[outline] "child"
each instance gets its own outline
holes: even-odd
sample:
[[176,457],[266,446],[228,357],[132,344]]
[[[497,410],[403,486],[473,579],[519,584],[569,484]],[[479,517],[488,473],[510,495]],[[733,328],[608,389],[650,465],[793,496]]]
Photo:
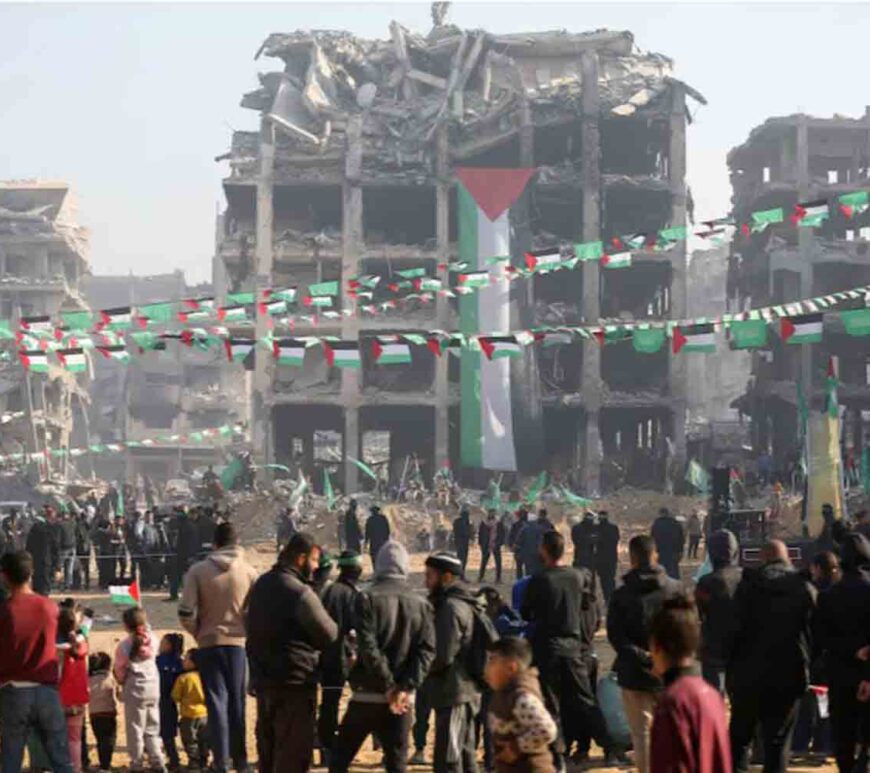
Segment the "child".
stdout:
[[531,667],[532,657],[530,646],[526,640],[514,637],[505,637],[494,643],[490,651],[485,670],[485,678],[493,692],[489,703],[488,718],[494,749],[495,770],[499,773],[555,773],[552,754],[549,747],[557,737],[557,728],[543,701],[536,669]]
[[89,679],[90,699],[89,710],[91,726],[96,742],[100,773],[108,773],[111,767],[117,732],[117,707],[116,694],[117,686],[111,671],[111,658],[106,652],[100,652],[89,657]]
[[70,605],[66,604],[59,607],[57,634],[57,643],[60,675],[59,694],[66,718],[68,742],[71,760],[74,773],[82,773],[82,735],[85,713],[89,700],[89,694],[87,668],[87,641],[78,631],[81,613],[80,605]]
[[147,753],[152,768],[165,772],[164,760],[159,741],[160,732],[159,719],[159,679],[153,645],[153,636],[143,609],[138,606],[126,609],[122,618],[128,635],[118,646],[115,654],[114,675],[120,685],[124,708],[127,745],[131,762],[130,767],[131,772],[144,770],[144,754]]
[[206,739],[207,723],[207,712],[202,684],[195,663],[196,649],[187,652],[184,661],[184,671],[178,678],[172,691],[172,698],[179,706],[181,736],[188,759],[188,768],[206,769],[208,759],[208,748]]
[[665,602],[651,622],[650,633],[650,651],[654,673],[663,680],[665,687],[656,706],[651,731],[650,754],[650,772],[657,773],[680,771],[705,771],[709,773],[731,773],[732,761],[725,707],[719,692],[701,677],[695,658],[700,641],[700,623],[693,601],[682,596]]
[[157,657],[157,664],[160,680],[160,701],[159,708],[161,737],[168,760],[169,768],[174,771],[180,768],[180,762],[176,740],[178,732],[178,716],[176,704],[172,697],[172,692],[176,679],[183,670],[183,664],[181,656],[183,648],[183,635],[176,633],[164,635],[160,643],[160,652]]

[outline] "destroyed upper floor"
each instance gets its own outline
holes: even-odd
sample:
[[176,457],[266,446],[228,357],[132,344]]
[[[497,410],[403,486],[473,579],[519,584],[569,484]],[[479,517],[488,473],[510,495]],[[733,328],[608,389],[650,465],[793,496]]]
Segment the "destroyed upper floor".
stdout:
[[[541,179],[554,185],[578,185],[582,158],[580,121],[583,111],[595,110],[601,119],[601,172],[605,175],[667,179],[668,122],[672,108],[672,61],[659,54],[637,52],[631,32],[600,31],[578,34],[561,32],[494,35],[482,30],[465,31],[453,26],[437,26],[426,36],[411,33],[393,21],[389,40],[365,40],[344,32],[320,31],[270,35],[258,52],[283,61],[283,70],[260,75],[260,88],[243,96],[242,105],[257,110],[275,129],[274,183],[339,183],[344,177],[349,118],[360,115],[362,123],[360,184],[427,184],[437,180],[437,134],[447,132],[448,164],[519,166],[519,135],[526,127],[534,131],[534,163],[544,168]],[[260,172],[260,133],[235,131],[230,151],[220,158],[230,161],[228,184],[251,183]],[[583,86],[582,60],[585,52],[596,54],[597,84]],[[703,98],[684,84],[678,85],[701,102]],[[584,109],[584,88],[590,92]]]

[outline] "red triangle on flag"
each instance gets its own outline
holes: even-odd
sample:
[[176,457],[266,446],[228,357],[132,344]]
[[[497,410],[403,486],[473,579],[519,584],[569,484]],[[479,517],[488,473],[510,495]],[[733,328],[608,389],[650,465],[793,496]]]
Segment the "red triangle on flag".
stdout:
[[675,326],[673,329],[672,340],[672,350],[673,354],[678,354],[686,343],[687,343],[688,339],[683,333],[680,328]]
[[495,220],[511,207],[522,193],[536,169],[531,167],[513,168],[457,167],[455,171],[457,177],[474,200],[490,220]]
[[780,318],[780,337],[785,343],[796,332],[796,328],[793,322],[787,317]]
[[603,347],[605,344],[605,331],[599,328],[593,331],[592,330],[592,334],[598,342],[599,346]]
[[743,223],[740,228],[741,230],[741,234],[745,237],[750,237],[751,233],[750,227],[748,223]]
[[524,255],[526,265],[529,270],[534,270],[537,264],[537,258],[527,251]]
[[383,352],[383,348],[380,342],[375,338],[372,343],[372,353],[376,363],[380,358]]
[[334,364],[335,355],[334,357],[334,350],[330,347],[328,343],[324,342],[323,344],[325,357],[329,366],[332,367]]
[[839,207],[840,212],[848,219],[852,218],[854,211],[851,206],[841,204]]
[[602,266],[606,266],[609,264],[610,260],[610,256],[607,254],[603,254],[601,258],[600,259],[600,265]]
[[826,375],[828,379],[836,379],[836,370],[833,357],[829,356],[828,360],[827,369]]
[[437,338],[433,337],[427,339],[427,347],[432,353],[438,357],[441,357],[442,354],[440,342]]
[[490,341],[482,337],[478,339],[480,344],[481,349],[484,353],[489,361],[490,359],[491,361],[495,348]]
[[137,580],[134,580],[129,586],[128,590],[130,597],[134,599],[138,603],[140,602],[141,598],[139,586]]

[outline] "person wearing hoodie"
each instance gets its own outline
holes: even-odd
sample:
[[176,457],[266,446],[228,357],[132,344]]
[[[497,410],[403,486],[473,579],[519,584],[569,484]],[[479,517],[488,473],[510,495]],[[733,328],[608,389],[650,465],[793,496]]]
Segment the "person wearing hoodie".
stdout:
[[640,773],[649,773],[649,746],[653,712],[662,688],[662,681],[652,673],[652,660],[649,648],[649,625],[665,601],[680,594],[682,585],[670,577],[658,563],[658,557],[652,537],[638,534],[629,541],[630,571],[623,576],[623,585],[614,592],[608,611],[607,622],[608,639],[617,654],[614,666],[622,693],[626,716],[634,749],[635,763]]
[[801,697],[806,690],[812,650],[812,629],[817,591],[791,564],[785,543],[773,539],[762,547],[760,568],[745,570],[734,596],[736,627],[729,663],[727,680],[731,702],[730,733],[734,771],[748,771],[747,751],[759,724],[761,729],[765,773],[784,773],[787,769],[789,748]]
[[458,557],[462,565],[462,574],[464,578],[468,559],[469,547],[472,535],[473,528],[470,519],[469,510],[464,506],[460,511],[459,515],[453,522],[453,530],[454,546]]
[[829,685],[829,702],[836,760],[840,773],[850,773],[855,769],[855,752],[856,742],[866,749],[870,742],[870,703],[858,701],[858,689],[866,669],[866,662],[860,659],[859,653],[870,641],[870,541],[860,533],[853,532],[845,536],[841,550],[842,579],[821,593],[818,598],[818,609],[814,626],[819,649],[823,652]]
[[533,575],[541,571],[543,567],[540,556],[540,548],[544,535],[555,528],[550,520],[546,509],[541,508],[536,519],[530,520],[520,533],[518,537],[518,547],[517,551],[525,569],[526,574]]
[[216,526],[213,537],[214,551],[206,558],[194,564],[185,575],[178,613],[181,624],[195,639],[198,647],[197,662],[206,696],[208,723],[214,769],[220,773],[226,770],[231,757],[235,770],[247,769],[245,702],[247,690],[247,670],[245,664],[245,632],[242,608],[258,573],[247,562],[232,524],[227,522]]
[[514,517],[515,519],[508,530],[507,542],[509,549],[513,552],[516,572],[515,579],[518,580],[522,579],[525,573],[522,557],[520,553],[520,536],[522,532],[526,527],[528,523],[528,512],[524,506],[520,506],[516,512]]
[[597,546],[595,568],[600,580],[605,603],[609,603],[615,588],[616,575],[618,564],[618,552],[620,540],[620,531],[617,524],[609,520],[609,513],[603,510],[598,513],[597,536]]
[[352,694],[340,726],[330,765],[330,773],[345,773],[368,735],[373,733],[382,744],[384,755],[383,766],[388,773],[403,772],[407,767],[408,740],[413,718],[415,693],[423,683],[435,656],[435,634],[432,608],[427,600],[419,596],[409,584],[409,557],[403,546],[394,540],[388,540],[377,555],[374,582],[355,597],[354,619],[357,629],[358,655],[349,677]]
[[667,508],[660,508],[658,516],[652,524],[651,532],[662,565],[670,577],[679,580],[680,576],[679,564],[684,554],[685,542],[685,532],[682,525]]
[[695,598],[701,622],[701,636],[700,659],[703,678],[721,693],[725,694],[725,677],[729,654],[732,647],[736,621],[734,595],[744,572],[738,564],[739,547],[736,537],[732,532],[722,529],[709,536],[707,543],[707,554],[713,570],[699,579],[695,591]]
[[462,564],[456,555],[448,552],[439,552],[427,557],[425,564],[425,580],[435,611],[436,652],[427,681],[426,690],[436,717],[434,759],[433,770],[437,773],[476,773],[475,736],[475,719],[480,709],[481,689],[469,672],[474,625],[474,609],[480,602],[461,579]]
[[257,725],[256,732],[260,771],[264,773],[302,773],[310,769],[315,738],[317,682],[320,654],[338,638],[339,629],[310,585],[311,576],[319,563],[321,550],[310,535],[301,532],[295,534],[281,552],[275,565],[255,582],[248,598],[246,619],[247,651],[252,686],[257,699]]
[[328,762],[334,748],[338,723],[339,705],[344,685],[347,680],[354,653],[352,637],[356,627],[354,611],[362,569],[362,557],[356,551],[344,550],[338,557],[336,562],[339,568],[339,578],[320,595],[323,605],[338,627],[338,637],[321,655],[320,665],[321,701],[318,725],[318,736],[324,760]]
[[391,537],[391,533],[390,522],[382,512],[379,506],[373,504],[370,509],[370,514],[365,523],[365,540],[368,545],[372,566],[374,566],[378,554],[381,548]]

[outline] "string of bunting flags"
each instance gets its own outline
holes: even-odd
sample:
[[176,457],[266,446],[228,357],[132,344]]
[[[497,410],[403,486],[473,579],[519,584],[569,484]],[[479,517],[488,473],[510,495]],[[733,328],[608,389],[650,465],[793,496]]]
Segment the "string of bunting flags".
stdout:
[[244,435],[245,431],[240,425],[225,424],[221,426],[196,430],[183,434],[166,435],[140,441],[127,440],[122,442],[93,444],[89,446],[23,453],[0,454],[0,464],[19,463],[30,461],[43,462],[48,458],[62,458],[68,455],[71,458],[77,458],[89,453],[96,454],[115,454],[130,449],[159,447],[164,444],[181,444],[202,445],[217,439],[231,439],[236,436]]

